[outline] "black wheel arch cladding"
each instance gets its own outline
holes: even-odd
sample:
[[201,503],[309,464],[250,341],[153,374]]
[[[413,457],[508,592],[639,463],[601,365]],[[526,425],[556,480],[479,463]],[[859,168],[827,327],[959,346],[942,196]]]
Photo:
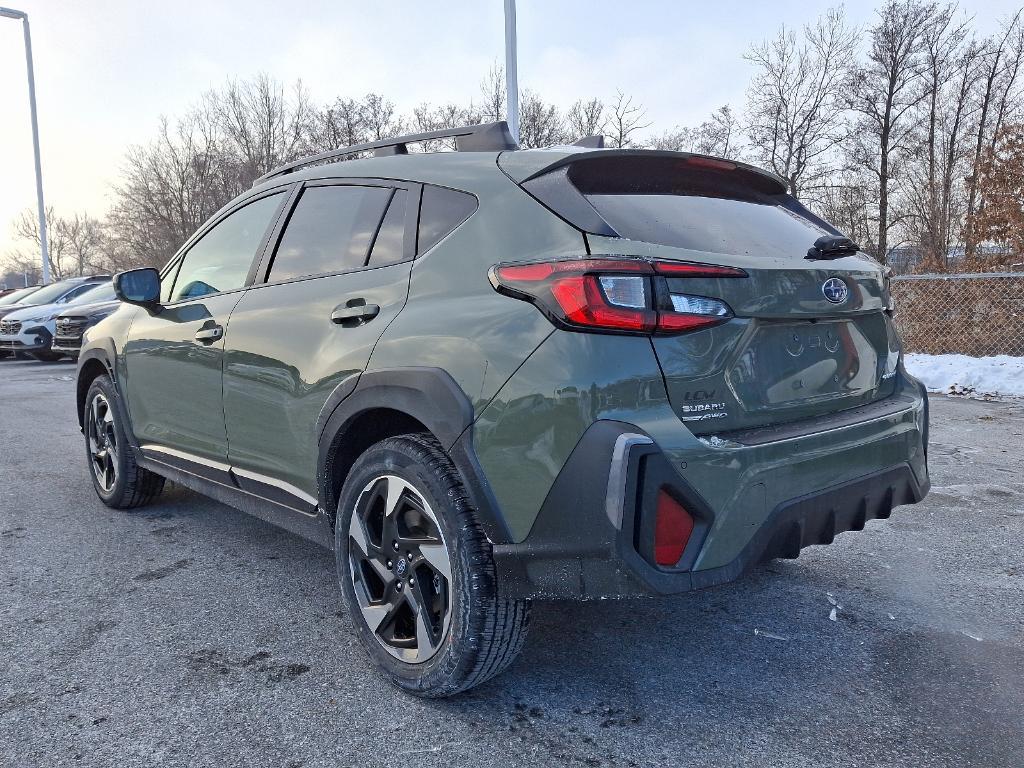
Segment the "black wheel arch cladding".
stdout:
[[436,438],[455,466],[477,513],[478,521],[489,541],[499,543],[511,542],[511,535],[499,511],[497,503],[475,456],[472,439],[474,411],[469,399],[452,377],[444,369],[429,367],[409,367],[374,370],[363,373],[353,387],[347,380],[339,385],[339,394],[348,388],[348,393],[340,396],[332,412],[324,418],[319,441],[317,471],[318,501],[321,509],[333,514],[340,485],[335,479],[337,464],[348,431],[359,416],[372,410],[381,409],[402,413],[419,423]]

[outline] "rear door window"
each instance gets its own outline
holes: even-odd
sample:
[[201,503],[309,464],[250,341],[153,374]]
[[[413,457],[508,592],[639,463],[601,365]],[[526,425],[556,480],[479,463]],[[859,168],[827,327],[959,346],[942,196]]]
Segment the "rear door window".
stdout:
[[417,253],[422,254],[431,248],[465,221],[477,208],[476,198],[468,193],[424,184],[420,208]]
[[408,192],[400,189],[395,191],[374,242],[368,263],[372,268],[400,262],[405,259],[405,238],[407,199]]
[[366,265],[370,250],[392,193],[388,188],[347,185],[310,186],[303,190],[285,228],[269,271],[268,282],[279,282],[302,277],[329,274],[361,268]]

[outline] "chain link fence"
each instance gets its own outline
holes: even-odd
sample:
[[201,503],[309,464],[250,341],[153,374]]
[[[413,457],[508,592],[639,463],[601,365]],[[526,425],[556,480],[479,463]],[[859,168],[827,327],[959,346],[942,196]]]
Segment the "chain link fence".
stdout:
[[997,355],[1024,356],[1024,273],[985,273],[981,274],[953,274],[907,275],[892,278],[891,289],[896,304],[895,321],[906,351],[933,354],[957,353],[977,357]]

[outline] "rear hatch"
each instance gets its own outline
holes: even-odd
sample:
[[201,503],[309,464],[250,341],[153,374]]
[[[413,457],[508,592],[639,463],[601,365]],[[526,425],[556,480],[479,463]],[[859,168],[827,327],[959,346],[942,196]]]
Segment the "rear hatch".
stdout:
[[[651,337],[674,410],[695,434],[703,435],[766,426],[829,414],[885,398],[894,392],[899,345],[891,320],[883,267],[866,255],[849,249],[844,253],[832,250],[841,234],[788,195],[780,179],[749,166],[701,156],[643,151],[597,151],[570,154],[529,173],[527,153],[505,153],[502,167],[543,204],[585,231],[590,254],[639,256],[660,261],[695,262],[743,269],[746,277],[668,277],[669,291],[684,302],[708,297],[727,303],[733,318],[714,327],[678,335]],[[808,254],[817,240],[824,249]]]

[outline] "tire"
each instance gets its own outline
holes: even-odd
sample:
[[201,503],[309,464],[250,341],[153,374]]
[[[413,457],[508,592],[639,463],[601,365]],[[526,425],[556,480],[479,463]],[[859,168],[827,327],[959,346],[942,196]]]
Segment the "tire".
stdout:
[[490,542],[485,538],[454,465],[439,443],[427,432],[388,438],[369,448],[353,465],[340,496],[335,531],[335,553],[338,579],[350,615],[367,654],[387,679],[404,691],[423,697],[438,698],[457,694],[494,677],[513,663],[523,648],[528,626],[529,602],[500,598]]
[[37,360],[44,362],[54,362],[62,359],[65,356],[61,353],[54,352],[50,350],[41,350],[29,353],[29,354]]
[[165,481],[163,477],[137,465],[134,453],[130,447],[117,410],[113,405],[117,396],[110,378],[102,374],[91,383],[86,396],[83,422],[87,463],[96,493],[107,506],[118,509],[129,509],[146,505],[158,496],[163,489]]

